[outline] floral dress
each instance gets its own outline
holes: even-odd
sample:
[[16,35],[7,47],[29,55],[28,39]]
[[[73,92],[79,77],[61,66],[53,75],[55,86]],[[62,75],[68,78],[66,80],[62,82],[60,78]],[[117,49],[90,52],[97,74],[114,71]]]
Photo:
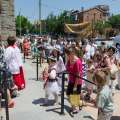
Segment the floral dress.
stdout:
[[0,48],[0,86],[1,86],[3,79],[2,75],[3,77],[3,70],[5,70],[6,66],[5,62],[4,61],[4,50],[2,46]]
[[5,60],[4,57],[4,48],[2,47],[0,47],[0,92],[3,91],[4,83],[3,85],[4,81],[3,77],[4,75],[4,71],[6,73],[7,85],[8,88],[11,88],[13,83],[12,82],[12,76],[10,72],[8,70],[6,66]]

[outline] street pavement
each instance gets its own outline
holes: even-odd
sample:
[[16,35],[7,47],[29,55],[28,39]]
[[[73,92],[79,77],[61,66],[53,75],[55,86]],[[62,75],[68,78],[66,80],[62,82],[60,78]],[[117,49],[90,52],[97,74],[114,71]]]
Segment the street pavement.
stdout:
[[[36,64],[31,62],[33,61],[29,59],[28,58],[24,64],[24,69],[26,81],[26,88],[22,91],[20,91],[20,96],[15,98],[15,106],[14,108],[10,108],[9,111],[10,120],[96,120],[97,114],[97,109],[93,106],[89,104],[87,107],[83,107],[83,108],[78,114],[73,117],[69,114],[69,110],[70,106],[65,95],[65,113],[64,115],[60,115],[61,107],[60,105],[50,105],[46,107],[40,105],[42,104],[44,100],[44,96],[43,83],[41,80],[37,81],[36,78]],[[114,116],[118,116],[113,118],[112,120],[120,120],[120,112],[120,93],[118,90],[117,93],[114,97],[115,101],[115,108]],[[44,68],[46,65],[47,64],[43,64],[41,68],[39,65],[39,77],[41,73],[41,72]],[[0,110],[0,114],[2,114],[3,118],[3,120],[5,120],[5,111],[3,108],[1,112]],[[50,103],[54,102],[52,101],[53,97],[51,95],[51,97]],[[60,96],[59,98],[59,103],[60,101]]]

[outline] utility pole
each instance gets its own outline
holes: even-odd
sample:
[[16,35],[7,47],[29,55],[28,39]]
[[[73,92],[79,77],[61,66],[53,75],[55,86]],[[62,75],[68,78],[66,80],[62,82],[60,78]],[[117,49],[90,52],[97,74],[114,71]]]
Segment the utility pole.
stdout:
[[[41,0],[39,0],[39,37],[41,34]],[[39,77],[38,73],[39,75],[39,71],[38,67],[39,69],[38,63],[38,59],[39,55],[38,57],[39,52],[37,48],[37,54],[36,58],[37,56],[36,65],[36,72],[37,80],[39,80],[38,75]],[[40,56],[41,58],[41,55]]]
[[19,17],[19,30],[20,34],[19,32],[20,36],[21,38],[21,30],[22,32],[21,25],[21,10],[20,8]]
[[41,0],[39,0],[39,33],[41,36]]
[[28,25],[29,20],[28,16],[26,16],[27,20],[26,32],[28,36],[29,30],[29,23]]
[[96,22],[95,17],[96,13],[93,14],[92,25],[92,39],[93,39],[95,32],[95,20]]
[[94,22],[93,33],[93,38],[95,35],[95,26],[96,18],[95,20],[96,16],[96,13],[94,13]]

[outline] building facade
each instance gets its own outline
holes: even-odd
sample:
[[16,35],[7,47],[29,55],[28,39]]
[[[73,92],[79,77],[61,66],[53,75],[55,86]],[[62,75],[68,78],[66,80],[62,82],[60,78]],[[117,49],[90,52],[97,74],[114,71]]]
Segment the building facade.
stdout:
[[76,23],[80,23],[87,22],[92,23],[94,20],[94,22],[102,20],[107,20],[109,16],[109,6],[105,5],[100,5],[96,6],[87,10],[84,10],[84,8],[81,9],[81,11],[77,11],[77,10],[72,12],[71,15],[73,19],[73,22]]
[[16,27],[15,23],[14,10],[14,0],[0,0],[0,35],[1,35],[3,40],[6,40],[8,36],[16,36]]

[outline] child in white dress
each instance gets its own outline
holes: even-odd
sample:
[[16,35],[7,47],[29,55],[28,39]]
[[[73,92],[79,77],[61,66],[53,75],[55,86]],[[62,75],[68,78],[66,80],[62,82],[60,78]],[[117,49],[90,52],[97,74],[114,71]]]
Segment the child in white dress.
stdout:
[[56,61],[57,66],[57,70],[56,68],[57,73],[59,73],[61,74],[58,74],[57,79],[58,84],[59,88],[59,92],[61,92],[62,86],[62,73],[61,75],[62,72],[66,70],[65,63],[64,65],[63,59],[61,55],[61,51],[59,47],[55,47],[54,49],[53,47],[52,55],[57,58],[57,63]]
[[48,78],[45,80],[44,86],[45,92],[45,104],[47,105],[48,104],[48,100],[51,94],[54,96],[55,102],[56,103],[58,103],[58,97],[59,91],[59,87],[57,83],[57,71],[56,73],[57,66],[56,61],[57,63],[57,59],[53,57],[50,57],[48,58],[49,60],[48,74]]

